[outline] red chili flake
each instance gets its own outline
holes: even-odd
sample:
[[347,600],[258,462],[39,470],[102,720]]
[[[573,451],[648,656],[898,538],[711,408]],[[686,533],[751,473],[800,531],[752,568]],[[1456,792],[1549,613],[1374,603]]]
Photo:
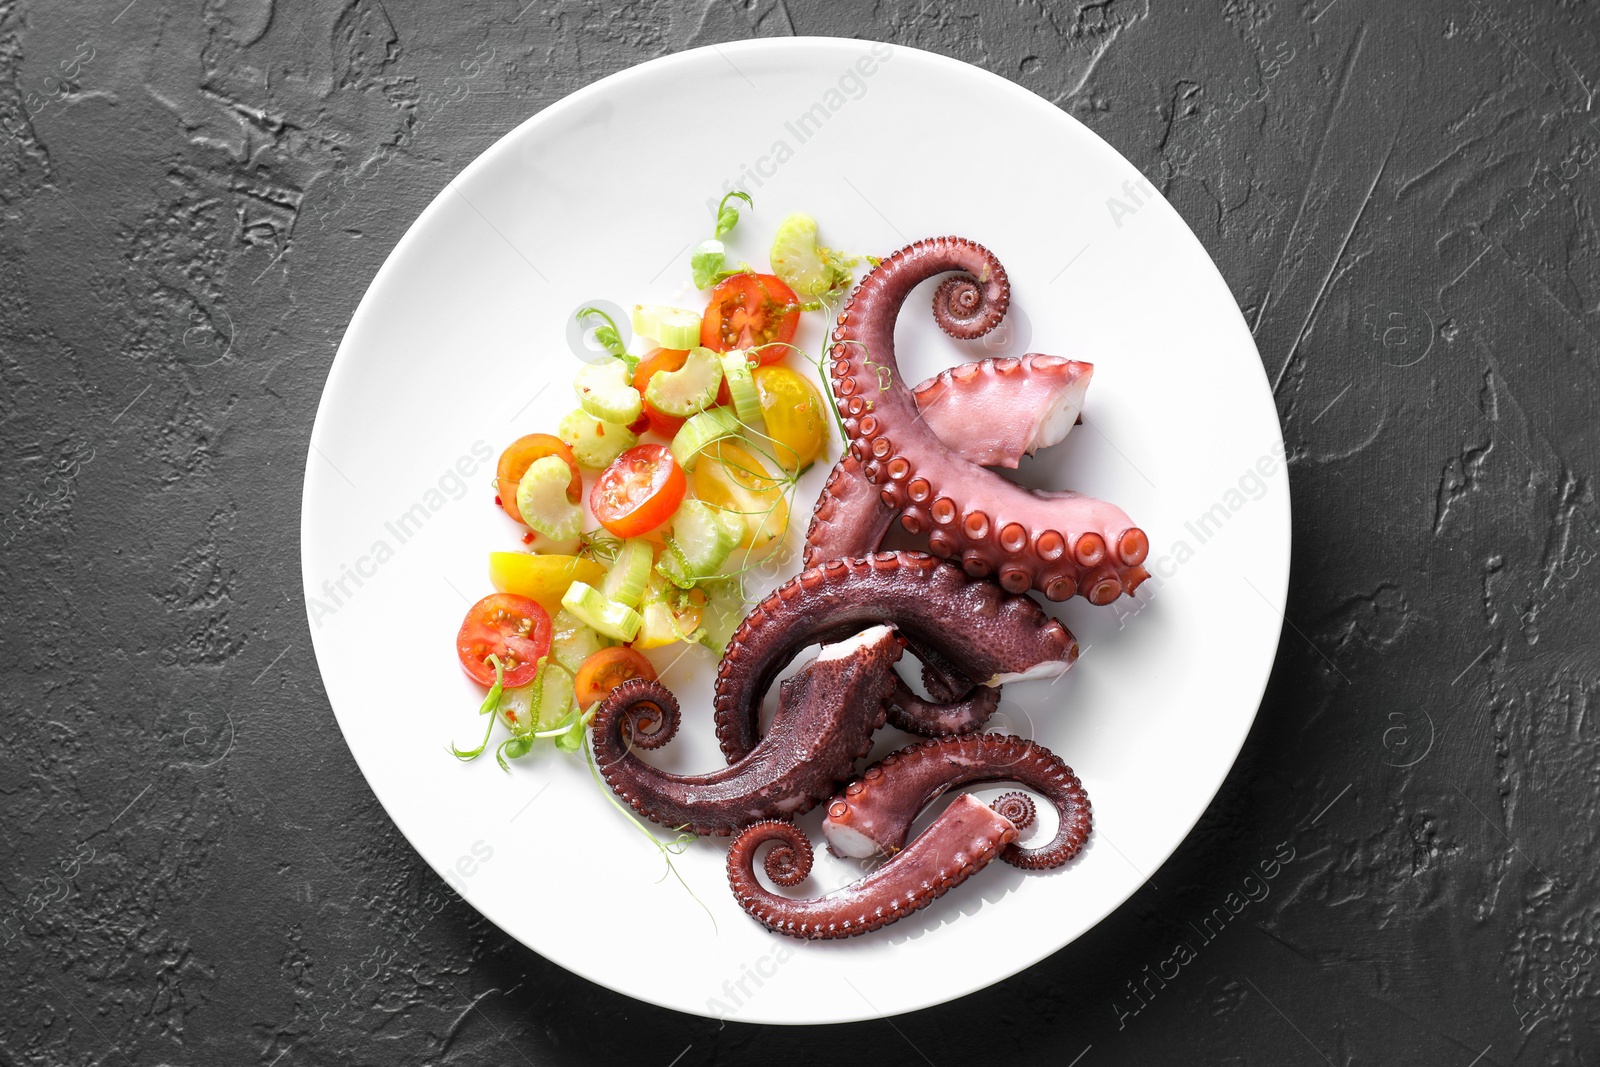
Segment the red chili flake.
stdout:
[[502,498],[498,495],[495,495],[494,501],[496,506],[503,506]]
[[524,544],[532,544],[534,540],[534,535],[531,531],[523,535],[522,540]]

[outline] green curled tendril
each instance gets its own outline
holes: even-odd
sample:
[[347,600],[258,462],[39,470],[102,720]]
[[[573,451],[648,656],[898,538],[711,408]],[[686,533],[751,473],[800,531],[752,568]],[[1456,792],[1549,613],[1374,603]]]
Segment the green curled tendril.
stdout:
[[485,658],[495,669],[495,680],[479,709],[479,715],[491,715],[482,741],[476,748],[469,750],[461,750],[451,744],[451,751],[456,758],[463,761],[470,761],[480,756],[487,746],[495,721],[492,713],[496,711],[503,691],[504,669],[499,657],[493,653]]

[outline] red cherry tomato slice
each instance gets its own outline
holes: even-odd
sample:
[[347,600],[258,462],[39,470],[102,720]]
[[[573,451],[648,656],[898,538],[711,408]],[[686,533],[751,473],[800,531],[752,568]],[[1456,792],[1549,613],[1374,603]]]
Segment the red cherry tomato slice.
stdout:
[[793,290],[774,275],[741,273],[723,280],[712,290],[710,303],[702,319],[701,344],[719,353],[732,349],[774,345],[758,352],[757,357],[763,365],[782,359],[786,351],[779,345],[792,342],[798,328],[800,302]]
[[546,434],[531,434],[520,438],[507,447],[499,459],[497,471],[497,492],[502,508],[513,518],[521,523],[522,517],[517,507],[516,499],[518,486],[528,469],[537,460],[554,454],[564,459],[571,471],[571,479],[567,494],[570,502],[577,503],[582,499],[582,484],[581,473],[570,448],[559,438]]
[[575,694],[579,708],[585,709],[590,705],[603,699],[624,682],[634,678],[657,679],[657,674],[651,663],[641,654],[630,647],[622,646],[603,649],[591,655],[580,665],[574,684]]
[[[682,368],[687,360],[688,354],[687,350],[674,350],[658,349],[639,361],[631,384],[642,396],[651,377],[656,373],[675,371]],[[684,423],[684,419],[665,414],[645,400],[641,419],[647,419],[649,428],[667,438],[674,436]]]
[[665,523],[677,509],[685,494],[687,485],[684,473],[666,446],[655,444],[642,444],[626,450],[599,475],[590,495],[590,508],[600,523],[616,536],[625,538],[643,535]]
[[537,673],[539,659],[547,655],[551,644],[552,625],[549,616],[535,600],[515,594],[496,593],[483,598],[469,609],[457,635],[457,650],[460,661],[467,674],[482,685],[493,686],[496,671],[486,659],[492,654],[498,657],[504,670],[503,686],[511,688],[529,684]]

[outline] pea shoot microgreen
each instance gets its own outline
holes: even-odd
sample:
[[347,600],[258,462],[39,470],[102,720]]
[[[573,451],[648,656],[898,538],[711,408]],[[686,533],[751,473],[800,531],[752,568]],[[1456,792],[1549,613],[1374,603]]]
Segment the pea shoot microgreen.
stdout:
[[604,321],[604,325],[599,325],[594,328],[595,340],[614,357],[624,362],[630,374],[637,368],[638,358],[629,354],[621,338],[620,332],[614,320],[604,311],[595,307],[584,307],[576,313],[575,317],[581,324],[586,317],[597,316]]
[[520,758],[526,755],[532,749],[534,742],[534,736],[525,734],[518,734],[504,741],[496,748],[495,757],[497,762],[503,771],[509,773],[510,769],[507,760]]
[[748,207],[753,208],[753,201],[749,195],[741,191],[733,191],[726,194],[718,206],[713,236],[697,246],[692,254],[690,263],[693,282],[696,289],[706,289],[727,277],[752,270],[748,264],[741,263],[735,270],[726,267],[726,249],[720,238],[730,234],[739,221],[739,210],[728,202],[735,199],[743,200]]
[[864,366],[873,369],[878,378],[878,388],[881,393],[889,390],[892,380],[892,372],[889,367],[875,363],[869,359],[864,361]]
[[512,734],[495,748],[495,759],[503,771],[510,772],[508,760],[521,758],[532,752],[538,740],[551,739],[560,751],[576,752],[599,704],[592,705],[587,711],[573,706],[552,726],[545,729],[536,729],[540,722],[546,682],[545,673],[552,661],[547,657],[541,659],[534,679],[524,687],[508,691],[503,687],[504,669],[498,656],[491,654],[487,659],[495,668],[496,680],[480,706],[479,715],[491,715],[482,743],[474,749],[464,750],[451,746],[452,754],[464,761],[474,760],[485,751],[504,704],[511,713],[504,716]]
[[737,224],[740,217],[738,209],[729,203],[730,200],[743,200],[747,207],[753,209],[753,200],[748,194],[742,191],[735,190],[726,194],[718,206],[716,224],[713,236],[719,238],[731,232]]
[[493,713],[497,710],[503,690],[504,668],[498,656],[490,653],[486,660],[495,670],[495,681],[489,690],[479,709],[479,715],[491,715],[483,740],[476,748],[469,750],[457,749],[452,742],[451,750],[455,757],[464,761],[469,761],[478,757],[487,746],[495,721]]

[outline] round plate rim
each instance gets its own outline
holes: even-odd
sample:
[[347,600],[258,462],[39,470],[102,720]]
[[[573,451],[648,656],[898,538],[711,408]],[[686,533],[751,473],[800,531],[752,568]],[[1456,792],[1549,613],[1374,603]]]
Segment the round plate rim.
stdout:
[[[979,75],[1027,106],[1048,109],[1048,118],[1064,119],[1099,148],[1132,167],[1124,155],[1075,117],[1023,86],[976,65],[916,47],[861,38],[802,36],[752,39],[702,46],[657,57],[605,76],[570,93],[512,127],[445,184],[401,236],[372,279],[352,315],[325,380],[307,448],[301,503],[301,568],[307,620],[321,681],[322,653],[310,602],[313,591],[308,547],[313,483],[326,475],[316,471],[317,441],[330,420],[330,397],[353,361],[339,358],[373,312],[380,291],[456,183],[488,167],[521,135],[633,80],[696,62],[712,52],[723,59],[774,50],[793,52],[842,46],[870,46],[878,43],[965,76]],[[986,973],[975,981],[941,985],[920,1003],[887,1013],[897,1015],[943,1004],[1007,980],[1070,945],[1122,907],[1149,879],[1148,875],[1077,934],[1058,945],[1047,945],[1001,973]],[[1284,628],[1280,621],[1272,659],[1256,684],[1240,688],[1253,694],[1254,707],[1231,746],[1232,752],[1191,821],[1159,863],[1163,864],[1176,852],[1211,806],[1237,759],[1261,706]],[[454,885],[464,901],[511,939],[578,976],[618,993],[672,1010],[716,1019],[712,1012],[647,999],[630,990],[619,989],[575,960],[557,958],[528,944],[496,922]],[[1291,473],[1285,461],[1282,501],[1283,572],[1261,592],[1283,620],[1293,553]],[[1212,273],[1204,281],[1218,286],[1234,309],[1242,341],[1256,352],[1254,340],[1215,261],[1180,215],[1176,231],[1193,244]],[[741,1021],[775,1025],[837,1025],[882,1017],[886,1014],[872,1010],[801,1019],[741,1012]],[[442,881],[446,873],[429,859],[374,788],[374,797],[414,851]],[[1259,382],[1274,411],[1277,454],[1284,455],[1281,424],[1264,366],[1258,366]],[[346,737],[346,746],[371,789],[372,778]]]

